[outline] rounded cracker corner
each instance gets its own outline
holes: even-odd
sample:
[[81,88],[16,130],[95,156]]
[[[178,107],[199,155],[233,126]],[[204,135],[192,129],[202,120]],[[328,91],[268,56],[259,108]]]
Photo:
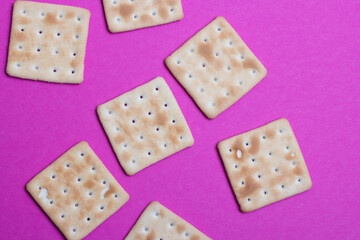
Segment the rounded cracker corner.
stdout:
[[216,118],[218,115],[217,113],[209,112],[204,112],[207,118],[211,120]]
[[75,145],[85,145],[89,147],[90,147],[88,142],[84,141],[81,141],[77,144]]
[[26,191],[30,193],[31,191],[32,184],[32,180],[31,180],[25,185],[25,189],[28,190]]
[[290,121],[289,123],[288,119],[284,118],[280,118],[282,119],[279,119],[279,121],[283,121],[290,125]]
[[99,104],[96,108],[96,111],[99,117],[101,116],[101,110],[103,106],[102,103],[100,106]]
[[221,141],[217,143],[217,148],[220,153],[223,146],[224,142],[223,144],[223,141]]
[[166,57],[164,61],[164,62],[168,69],[170,65],[170,61],[171,55],[167,57]]
[[215,19],[215,20],[226,21],[226,19],[222,16],[217,16]]
[[161,205],[160,202],[159,202],[155,200],[151,202],[150,203],[148,206],[148,207],[152,206]]
[[134,170],[127,169],[123,167],[123,168],[125,172],[128,176],[132,176],[138,172],[132,171]]

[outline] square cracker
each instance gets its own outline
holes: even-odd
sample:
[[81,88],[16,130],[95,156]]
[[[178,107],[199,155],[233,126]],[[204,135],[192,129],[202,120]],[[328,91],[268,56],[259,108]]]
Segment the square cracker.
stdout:
[[110,32],[122,32],[142,28],[164,24],[180,20],[183,18],[183,14],[181,0],[103,0],[103,2],[108,28]]
[[287,119],[280,119],[256,129],[230,138],[219,143],[218,148],[226,170],[229,179],[238,202],[243,212],[247,212],[252,211],[267,205],[310,189],[312,185],[308,170],[301,152],[294,134]]
[[175,240],[181,240],[185,239],[194,240],[210,240],[210,238],[205,235],[193,226],[177,215],[156,201],[153,201],[144,211],[130,232],[124,240],[146,240],[150,239]]
[[8,58],[6,73],[11,76],[28,79],[59,83],[71,83],[78,84],[83,81],[84,63],[86,45],[87,41],[90,13],[88,10],[76,7],[58,5],[25,1],[18,1],[14,3]]
[[219,114],[228,108],[250,90],[261,80],[265,77],[267,71],[261,63],[250,50],[226,20],[222,17],[217,17],[165,60],[167,66],[174,76],[191,96],[198,106],[205,114],[210,119],[214,118]]
[[27,191],[31,194],[34,199],[67,239],[82,239],[109,217],[128,201],[129,196],[110,173],[86,142],[80,142],[65,153],[49,166],[32,179],[26,186]]
[[158,77],[153,80],[122,95],[104,104],[98,106],[97,110],[100,120],[121,165],[128,175],[132,175],[145,168],[183,149],[193,145],[194,141],[191,132],[183,115],[170,89],[163,78]]

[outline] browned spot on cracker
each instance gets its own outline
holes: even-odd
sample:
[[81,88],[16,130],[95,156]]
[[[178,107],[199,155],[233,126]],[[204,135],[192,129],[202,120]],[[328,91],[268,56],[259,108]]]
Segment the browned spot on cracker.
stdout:
[[292,152],[290,152],[286,154],[285,157],[286,160],[290,160],[294,159],[295,155],[294,156],[290,156],[294,153]]
[[114,139],[115,143],[119,144],[125,141],[125,136],[121,134],[117,134],[117,135]]
[[15,39],[16,40],[20,41],[24,41],[26,38],[26,33],[22,32],[17,32],[16,30],[12,32],[11,37]]
[[119,11],[121,16],[125,19],[128,20],[133,13],[134,13],[134,9],[135,10],[133,5],[129,4],[121,4],[119,7]]
[[167,8],[163,7],[160,7],[159,10],[159,16],[164,19],[168,18],[169,17],[169,13]]
[[[254,177],[248,176],[245,180],[245,186],[239,189],[238,188],[238,193],[241,197],[245,197],[250,196],[254,193],[263,186],[253,178]],[[244,166],[241,171],[242,172],[246,171]]]
[[68,19],[76,17],[75,16],[75,12],[71,12],[67,13],[66,17],[68,18]]
[[140,22],[144,24],[147,24],[153,22],[153,18],[149,15],[147,14],[143,14],[142,16],[141,14]]
[[23,25],[31,23],[31,19],[26,17],[19,17],[19,23]]
[[155,233],[156,232],[152,231],[147,235],[146,240],[155,240]]
[[130,161],[131,156],[129,152],[125,151],[123,151],[121,155],[121,159],[126,162]]
[[258,67],[257,63],[254,59],[248,58],[246,58],[243,63],[244,68],[247,69],[256,69],[257,71]]
[[110,195],[114,193],[115,190],[113,186],[111,185],[113,184],[109,184],[109,190],[105,193],[104,198],[106,198],[110,196]]
[[259,150],[260,144],[259,139],[258,137],[254,135],[255,136],[252,136],[250,140],[250,144],[249,153],[253,154],[253,155],[257,153]]
[[265,132],[266,133],[266,137],[270,139],[273,139],[275,135],[275,131],[274,131],[270,129]]
[[293,171],[294,174],[300,176],[298,175],[303,175],[304,171],[302,167],[301,167],[298,163]]
[[198,53],[208,61],[210,62],[211,61],[214,59],[213,53],[213,49],[211,45],[209,44],[201,43],[198,48]]
[[90,189],[93,188],[94,184],[95,184],[94,181],[90,180],[87,180],[84,184],[85,187]]
[[192,235],[190,239],[191,240],[200,240],[200,236],[198,235]]
[[45,18],[44,21],[45,23],[49,25],[53,25],[58,24],[58,21],[55,13],[47,13]]
[[177,229],[176,229],[179,234],[183,233],[185,229],[185,225],[183,224],[178,224],[176,225]]

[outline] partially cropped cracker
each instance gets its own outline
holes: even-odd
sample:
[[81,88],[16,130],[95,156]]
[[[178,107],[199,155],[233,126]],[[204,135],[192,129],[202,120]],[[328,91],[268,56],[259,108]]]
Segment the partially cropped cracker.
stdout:
[[183,19],[183,14],[181,0],[103,0],[103,2],[106,18],[109,31],[114,32],[121,32],[163,24],[172,22]]
[[86,142],[80,142],[65,153],[49,166],[32,179],[26,186],[27,189],[34,199],[67,239],[82,239],[109,217],[128,201],[129,196],[110,173]]
[[305,191],[311,188],[312,184],[307,167],[293,132],[287,119],[280,119],[256,129],[233,137],[223,141],[218,144],[218,148],[235,195],[242,211],[247,212],[252,211],[272,203]]
[[209,118],[214,118],[232,105],[264,78],[267,72],[262,64],[250,50],[226,20],[222,17],[218,17],[200,31],[166,59],[165,63],[174,76],[191,96],[198,106],[205,114]]
[[97,111],[101,122],[120,163],[128,175],[132,175],[148,166],[157,162],[185,148],[193,145],[194,141],[191,132],[183,115],[170,89],[163,78],[157,76],[157,78],[114,99],[98,107]]
[[88,10],[76,7],[58,5],[25,1],[18,1],[14,3],[7,69],[8,75],[21,78],[59,83],[71,83],[80,84],[83,80],[85,51],[86,47],[90,14]]
[[193,226],[162,205],[158,202],[154,201],[146,208],[130,232],[124,240],[156,240],[160,239],[163,240],[210,240],[210,238],[205,235]]

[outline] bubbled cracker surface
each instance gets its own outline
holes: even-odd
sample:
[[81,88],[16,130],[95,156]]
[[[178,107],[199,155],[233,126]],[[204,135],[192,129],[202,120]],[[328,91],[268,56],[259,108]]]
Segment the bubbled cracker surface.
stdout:
[[121,165],[127,174],[132,175],[152,164],[187,147],[192,146],[194,142],[191,132],[183,115],[170,89],[163,78],[159,77],[151,81],[120,96],[98,107],[98,114],[101,122]]
[[267,72],[262,64],[250,50],[226,20],[222,17],[218,17],[195,35],[171,55],[165,61],[168,68],[193,99],[208,118],[214,118],[233,104],[256,85],[260,80],[264,78]]
[[120,32],[152,26],[163,24],[183,19],[183,14],[181,0],[103,0],[104,9],[109,30],[112,32]]
[[130,232],[125,239],[126,240],[192,240],[210,240],[210,239],[190,224],[162,205],[158,202],[154,201],[146,208]]
[[25,1],[17,1],[14,5],[7,67],[6,71],[11,76],[28,79],[60,83],[81,83],[83,79],[85,53],[88,31],[90,12],[85,9],[74,7],[50,4]]
[[295,137],[289,123],[286,119],[280,119],[254,130],[233,137],[223,141],[218,144],[218,148],[235,195],[242,211],[246,212],[254,210],[264,206],[310,189],[312,184],[307,167]]
[[60,157],[53,163],[37,175],[28,183],[26,187],[28,191],[43,210],[64,235],[68,239],[82,239],[109,217],[128,201],[129,196],[102,163],[86,142],[80,142]]

